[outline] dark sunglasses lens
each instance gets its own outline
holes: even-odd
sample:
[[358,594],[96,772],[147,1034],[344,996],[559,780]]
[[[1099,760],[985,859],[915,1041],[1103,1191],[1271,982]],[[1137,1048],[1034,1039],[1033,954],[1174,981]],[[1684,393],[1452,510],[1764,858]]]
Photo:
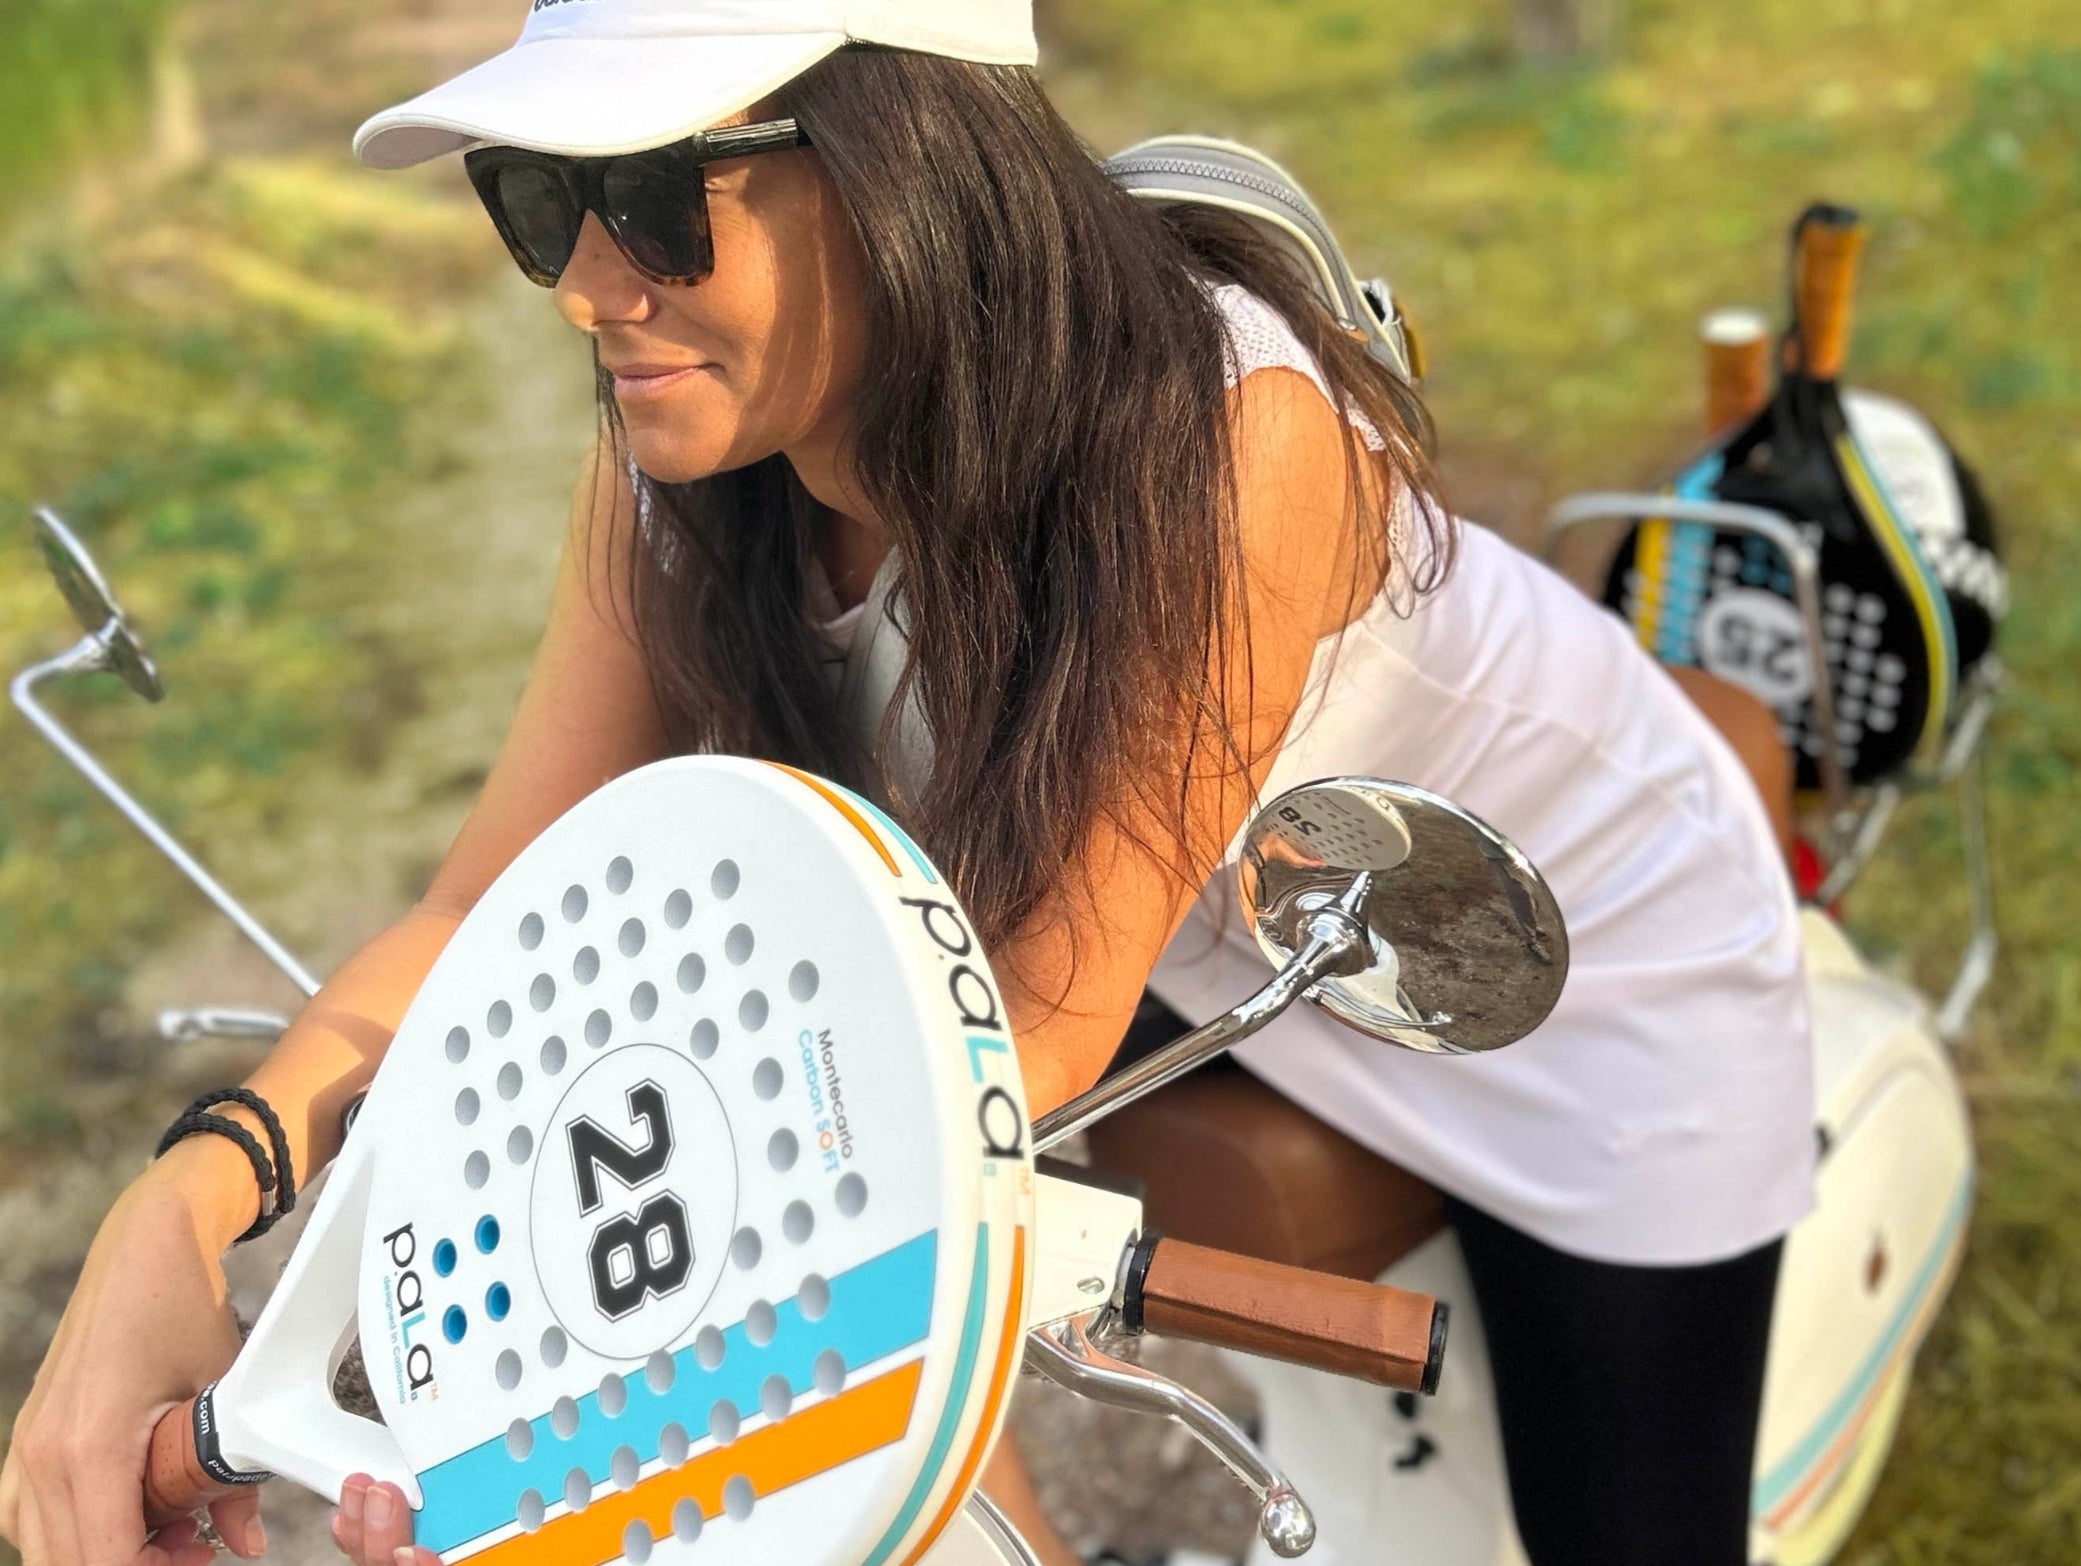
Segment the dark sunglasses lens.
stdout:
[[698,171],[662,167],[655,161],[630,156],[607,165],[602,180],[602,216],[609,231],[632,263],[655,278],[683,282],[700,281],[713,269],[704,186]]
[[524,253],[537,272],[553,280],[560,276],[575,249],[582,213],[576,209],[563,182],[545,168],[517,163],[499,170],[494,189],[508,235]]

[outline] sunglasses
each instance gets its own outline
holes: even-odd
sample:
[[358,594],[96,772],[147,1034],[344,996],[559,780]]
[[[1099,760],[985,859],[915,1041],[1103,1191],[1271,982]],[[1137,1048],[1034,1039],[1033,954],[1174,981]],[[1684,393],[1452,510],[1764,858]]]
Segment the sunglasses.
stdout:
[[502,239],[524,274],[539,286],[555,287],[574,252],[586,212],[594,213],[630,265],[659,284],[694,285],[712,274],[715,260],[703,169],[710,163],[810,145],[808,138],[793,119],[708,131],[656,149],[606,157],[570,157],[503,145],[478,148],[464,155],[468,175]]

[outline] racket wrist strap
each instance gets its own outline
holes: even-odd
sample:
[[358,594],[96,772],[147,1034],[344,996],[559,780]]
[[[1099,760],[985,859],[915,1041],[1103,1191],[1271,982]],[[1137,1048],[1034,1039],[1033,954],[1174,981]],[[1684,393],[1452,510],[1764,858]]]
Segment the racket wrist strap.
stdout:
[[[258,1239],[296,1207],[296,1189],[290,1148],[284,1125],[265,1099],[247,1088],[215,1089],[198,1097],[165,1131],[154,1154],[162,1157],[172,1146],[192,1135],[217,1134],[239,1146],[251,1164],[260,1195],[258,1216],[234,1243]],[[251,1112],[266,1130],[273,1157],[263,1150],[258,1139],[241,1124],[209,1110],[221,1104],[235,1104]]]
[[258,1485],[274,1476],[265,1470],[241,1470],[229,1464],[222,1455],[220,1433],[214,1410],[214,1394],[217,1384],[212,1382],[193,1401],[192,1430],[198,1465],[209,1478],[219,1484],[237,1486]]

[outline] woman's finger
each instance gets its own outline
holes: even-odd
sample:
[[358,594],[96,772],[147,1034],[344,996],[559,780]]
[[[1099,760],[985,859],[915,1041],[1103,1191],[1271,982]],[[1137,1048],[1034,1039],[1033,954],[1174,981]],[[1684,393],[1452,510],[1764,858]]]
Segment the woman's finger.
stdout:
[[392,1566],[442,1566],[439,1558],[433,1552],[422,1547],[413,1546],[396,1551]]
[[361,1564],[366,1560],[362,1547],[364,1530],[364,1508],[367,1491],[372,1482],[369,1476],[357,1473],[349,1476],[343,1483],[339,1506],[334,1522],[334,1539],[337,1546],[348,1559]]
[[412,1546],[412,1514],[405,1497],[397,1486],[378,1482],[367,1489],[364,1506],[364,1532],[362,1555],[364,1566],[394,1566],[399,1552]]
[[208,1510],[212,1525],[230,1553],[245,1559],[257,1559],[266,1549],[266,1535],[260,1514],[260,1496],[258,1487],[249,1487],[210,1503]]

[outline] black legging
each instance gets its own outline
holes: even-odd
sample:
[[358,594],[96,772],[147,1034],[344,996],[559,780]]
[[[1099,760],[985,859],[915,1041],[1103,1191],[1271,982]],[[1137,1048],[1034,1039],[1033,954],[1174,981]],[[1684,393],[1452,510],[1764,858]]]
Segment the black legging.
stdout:
[[1750,1485],[1781,1240],[1727,1261],[1698,1266],[1637,1267],[1589,1261],[1564,1254],[1450,1197],[1447,1204],[1475,1288],[1493,1366],[1507,1466],[1518,1529],[1533,1566],[1747,1566]]

